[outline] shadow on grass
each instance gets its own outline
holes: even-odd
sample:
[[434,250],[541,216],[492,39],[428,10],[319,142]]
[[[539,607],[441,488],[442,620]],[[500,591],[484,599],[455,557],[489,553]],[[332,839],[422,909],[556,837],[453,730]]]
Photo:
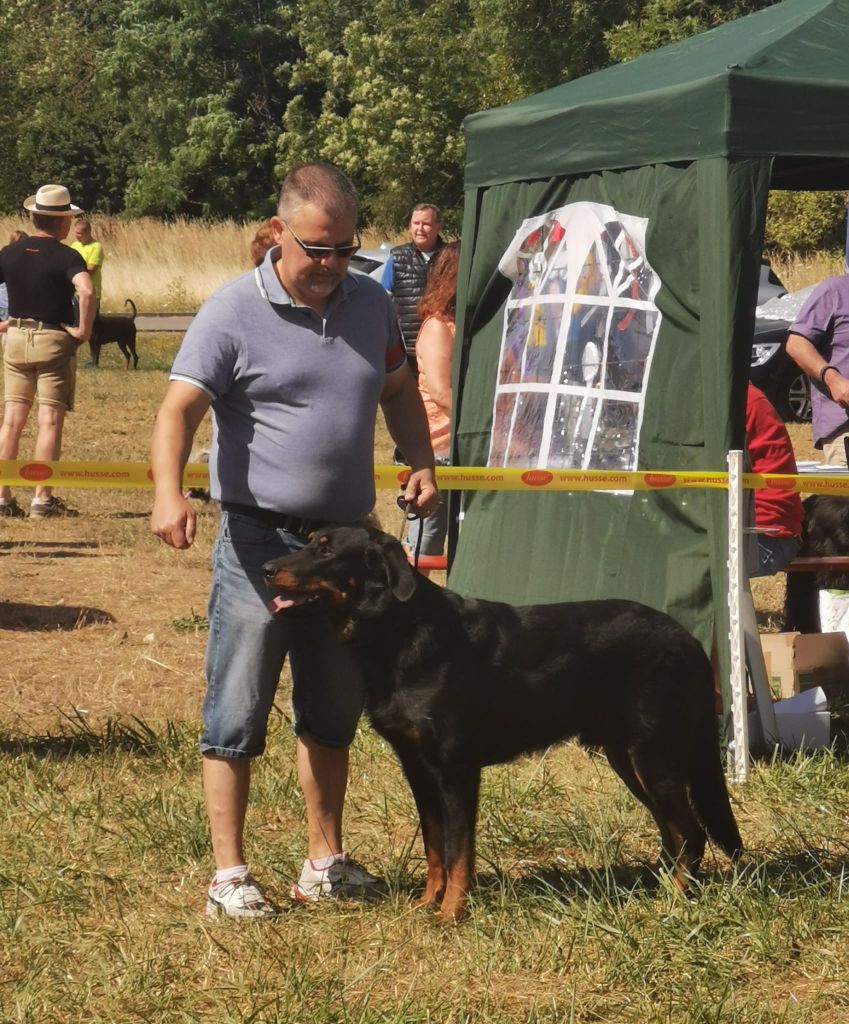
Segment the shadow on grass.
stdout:
[[[511,880],[510,887],[518,898],[554,897],[565,901],[592,895],[599,897],[642,895],[652,895],[662,886],[657,867],[645,864],[636,866],[624,865],[598,869],[590,867],[569,870],[555,867],[541,867],[530,874]],[[478,886],[484,892],[503,888],[504,882],[500,875],[488,873],[478,876]]]
[[51,605],[46,606],[24,603],[2,601],[0,605],[0,629],[34,632],[61,631],[72,631],[94,625],[108,624],[117,621],[111,614],[101,609],[82,606]]
[[[849,852],[833,853],[819,847],[789,851],[747,851],[735,867],[728,866],[702,871],[689,893],[690,899],[697,900],[702,886],[715,890],[716,885],[737,891],[749,891],[754,895],[761,891],[789,897],[803,889],[807,892],[817,888],[823,897],[829,896],[849,871]],[[553,898],[564,903],[577,899],[621,899],[651,897],[674,884],[662,866],[645,864],[634,866],[623,865],[605,868],[588,867],[569,870],[543,867],[519,879],[508,879],[495,871],[478,874],[476,886],[483,894],[496,894],[507,886],[517,899]]]
[[184,745],[188,741],[187,728],[169,720],[159,732],[140,719],[134,717],[129,721],[109,719],[97,730],[91,728],[82,712],[75,709],[73,715],[64,715],[67,724],[57,731],[39,735],[4,735],[0,731],[0,755],[16,756],[30,755],[47,760],[60,760],[77,756],[101,755],[116,752],[130,753],[145,757],[155,756],[167,750],[173,751]]

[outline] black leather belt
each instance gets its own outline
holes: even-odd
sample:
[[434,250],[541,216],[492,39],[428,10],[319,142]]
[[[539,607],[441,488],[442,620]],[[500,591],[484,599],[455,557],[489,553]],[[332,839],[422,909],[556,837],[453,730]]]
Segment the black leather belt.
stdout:
[[56,331],[66,331],[62,325],[26,318],[16,318],[12,317],[9,322],[11,326],[15,326],[21,329],[49,330]]
[[223,501],[221,505],[221,510],[251,518],[279,529],[283,529],[299,535],[306,536],[329,525],[331,521],[296,517],[284,513],[258,507]]

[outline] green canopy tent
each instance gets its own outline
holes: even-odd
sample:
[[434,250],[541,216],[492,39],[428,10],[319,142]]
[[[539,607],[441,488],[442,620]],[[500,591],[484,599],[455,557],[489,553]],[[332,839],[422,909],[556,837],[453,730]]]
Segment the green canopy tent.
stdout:
[[[454,461],[456,465],[698,471],[725,471],[727,450],[743,446],[745,397],[768,188],[846,188],[849,182],[849,0],[787,0],[771,8],[510,105],[467,117],[466,187],[455,356]],[[460,532],[452,531],[450,584],[461,592],[520,603],[612,596],[630,597],[669,611],[708,645],[728,631],[726,495],[723,491],[673,490],[625,493],[466,492]]]

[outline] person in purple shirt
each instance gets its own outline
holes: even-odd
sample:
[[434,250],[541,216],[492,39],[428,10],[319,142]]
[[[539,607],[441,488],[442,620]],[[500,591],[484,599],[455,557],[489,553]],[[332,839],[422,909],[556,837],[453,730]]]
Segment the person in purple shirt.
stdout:
[[816,287],[805,302],[789,332],[785,348],[788,354],[811,380],[813,436],[815,447],[822,449],[826,464],[845,467],[847,463],[844,441],[849,435],[849,275],[840,275],[826,280]]

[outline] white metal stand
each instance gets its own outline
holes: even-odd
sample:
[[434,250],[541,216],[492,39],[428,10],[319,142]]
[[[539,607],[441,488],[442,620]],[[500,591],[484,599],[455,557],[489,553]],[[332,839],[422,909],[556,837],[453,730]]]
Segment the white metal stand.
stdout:
[[744,551],[743,500],[743,451],[730,451],[728,455],[729,614],[730,618],[732,717],[732,732],[734,743],[733,763],[731,767],[735,782],[746,782],[749,776],[749,740],[746,677],[747,665],[755,701],[755,720],[761,734],[759,738],[767,747],[778,742],[778,731],[749,582]]
[[745,679],[745,637],[741,622],[741,594],[748,585],[745,573],[745,561],[743,549],[743,519],[741,513],[743,452],[736,450],[728,453],[728,592],[730,629],[729,634],[731,662],[731,716],[733,747],[733,761],[729,765],[735,782],[742,783],[747,781],[749,776],[749,745]]

